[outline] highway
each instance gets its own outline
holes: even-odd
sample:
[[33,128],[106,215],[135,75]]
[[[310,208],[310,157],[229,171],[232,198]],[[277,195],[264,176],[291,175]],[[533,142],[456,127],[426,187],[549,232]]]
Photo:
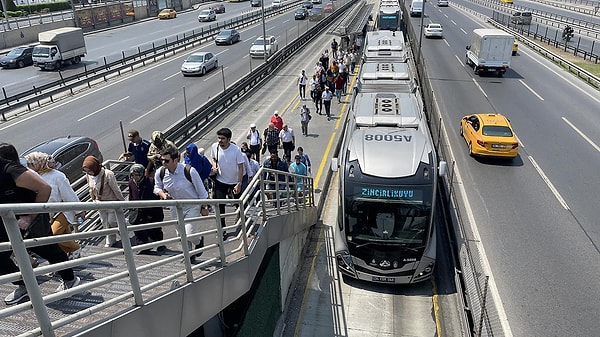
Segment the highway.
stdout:
[[[454,8],[439,8],[427,3],[425,23],[436,22],[444,25],[444,40],[423,39],[422,48],[426,59],[427,73],[432,83],[460,177],[454,182],[464,202],[470,233],[466,233],[467,239],[480,238],[510,327],[507,336],[592,336],[598,333],[597,313],[600,296],[600,274],[598,213],[595,200],[600,185],[595,177],[600,160],[598,154],[600,139],[597,107],[600,102],[600,94],[528,49],[521,48],[518,56],[513,57],[510,69],[503,78],[474,76],[471,68],[464,65],[464,46],[470,44],[470,31],[484,26],[481,20]],[[506,115],[512,123],[520,142],[520,154],[513,162],[470,158],[464,141],[459,134],[459,124],[461,116],[479,112],[498,112]],[[410,23],[417,28],[420,19],[414,17]]]
[[[481,240],[493,278],[494,289],[501,300],[510,330],[506,335],[521,336],[595,336],[599,330],[597,320],[600,297],[599,227],[596,197],[600,182],[594,177],[599,163],[598,106],[600,95],[569,74],[525,48],[521,48],[504,78],[474,76],[471,68],[464,66],[464,46],[469,44],[471,31],[484,25],[479,19],[457,10],[454,6],[440,9],[427,2],[425,22],[443,23],[445,38],[441,40],[423,39],[422,46],[428,73],[443,116],[450,147],[459,172],[455,185],[468,220],[466,237]],[[118,122],[123,120],[125,130],[135,127],[146,137],[154,130],[164,130],[184,116],[183,86],[186,92],[187,106],[190,111],[221,91],[223,84],[231,83],[249,70],[251,64],[247,56],[249,45],[261,32],[260,25],[241,30],[243,41],[233,46],[217,47],[208,43],[195,49],[215,51],[224,73],[213,71],[204,77],[184,78],[179,74],[179,67],[188,52],[180,54],[77,95],[0,125],[3,140],[10,140],[21,151],[43,140],[66,134],[84,134],[98,140],[106,158],[116,158],[123,148]],[[521,143],[520,156],[512,162],[469,158],[466,145],[457,131],[462,115],[483,111],[500,112],[510,117]],[[183,28],[173,20],[161,21],[154,20],[86,37],[91,56],[86,60],[92,62],[121,49],[122,35],[141,36],[138,44],[147,43],[146,37],[160,24],[165,35],[175,34]],[[244,105],[247,110],[227,119],[237,135],[248,125],[262,116],[262,125],[271,111],[287,105],[289,92],[271,85],[270,96],[256,96]],[[290,14],[267,20],[267,33],[277,34],[281,46],[286,36],[294,36],[300,27]],[[294,85],[295,71],[279,72],[274,80]],[[191,12],[176,19],[197,26],[196,13]],[[310,67],[314,60],[306,57],[305,63],[296,63],[295,68]],[[38,83],[38,77],[16,82]],[[213,142],[209,134],[199,145]],[[411,24],[418,25],[421,19],[411,18]],[[316,55],[318,47],[312,47],[311,54]],[[432,335],[430,329],[422,335]]]

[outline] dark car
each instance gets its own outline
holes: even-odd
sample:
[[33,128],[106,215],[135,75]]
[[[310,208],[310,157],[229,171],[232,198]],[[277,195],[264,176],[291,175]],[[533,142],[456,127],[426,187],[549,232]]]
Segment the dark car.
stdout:
[[225,13],[225,5],[222,3],[218,3],[213,5],[212,4],[211,8],[214,12],[218,14],[223,13]]
[[65,174],[71,183],[83,176],[82,165],[85,157],[92,155],[99,159],[100,162],[103,162],[103,157],[96,142],[92,139],[88,137],[78,136],[67,136],[53,139],[39,144],[25,151],[21,156],[22,157],[32,152],[38,151],[51,155],[57,164],[57,168]]
[[216,45],[220,45],[224,44],[229,45],[240,41],[240,35],[238,31],[234,29],[222,29],[215,38],[215,41]]
[[295,20],[303,20],[307,18],[308,16],[308,10],[305,8],[299,8],[294,11]]
[[13,49],[8,53],[1,58],[0,59],[0,65],[4,68],[21,68],[25,66],[31,65],[33,64],[32,55],[33,47],[18,47]]
[[251,3],[251,7],[261,7],[262,5],[262,0],[251,0],[250,3]]
[[316,6],[309,10],[309,14],[308,17],[309,21],[320,21],[323,17],[323,8],[321,7]]
[[310,1],[306,1],[301,4],[301,7],[308,9],[312,9],[313,7],[313,3]]

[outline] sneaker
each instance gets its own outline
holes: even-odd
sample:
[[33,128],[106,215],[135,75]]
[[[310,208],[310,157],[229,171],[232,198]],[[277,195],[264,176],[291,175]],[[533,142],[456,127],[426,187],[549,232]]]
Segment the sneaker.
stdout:
[[68,259],[70,260],[79,259],[81,256],[81,252],[82,252],[81,248],[78,248],[78,249],[68,254]]
[[81,281],[79,277],[75,276],[75,277],[73,280],[69,281],[63,281],[56,290],[58,292],[62,291],[75,287],[80,284]]
[[10,305],[15,304],[19,302],[26,297],[28,297],[28,293],[26,287],[23,285],[19,285],[17,289],[15,289],[12,293],[7,296],[6,296],[4,300],[6,305]]

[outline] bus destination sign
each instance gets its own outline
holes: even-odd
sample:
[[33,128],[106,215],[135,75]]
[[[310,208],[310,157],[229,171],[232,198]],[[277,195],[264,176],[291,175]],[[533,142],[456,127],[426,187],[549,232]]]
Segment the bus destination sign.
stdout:
[[360,192],[361,197],[370,198],[386,199],[405,200],[413,200],[422,201],[423,199],[422,190],[406,189],[398,189],[382,187],[375,188],[361,187]]

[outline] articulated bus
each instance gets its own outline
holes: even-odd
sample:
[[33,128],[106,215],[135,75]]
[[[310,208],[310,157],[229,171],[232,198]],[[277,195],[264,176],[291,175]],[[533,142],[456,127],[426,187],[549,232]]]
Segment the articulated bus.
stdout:
[[367,92],[358,92],[354,97],[339,158],[333,161],[332,168],[339,170],[340,195],[337,225],[334,232],[335,252],[338,268],[344,275],[357,279],[380,283],[409,284],[424,281],[431,277],[436,259],[436,233],[434,221],[438,175],[444,174],[447,163],[438,161],[419,95],[415,93]]
[[402,14],[401,9],[399,4],[397,5],[392,5],[380,6],[378,16],[377,27],[379,30],[400,31],[402,18]]
[[405,50],[405,41],[402,32],[398,32],[382,30],[382,31],[368,31],[365,38],[365,45],[363,55],[363,62],[375,62],[379,61],[398,62],[407,62],[407,54]]

